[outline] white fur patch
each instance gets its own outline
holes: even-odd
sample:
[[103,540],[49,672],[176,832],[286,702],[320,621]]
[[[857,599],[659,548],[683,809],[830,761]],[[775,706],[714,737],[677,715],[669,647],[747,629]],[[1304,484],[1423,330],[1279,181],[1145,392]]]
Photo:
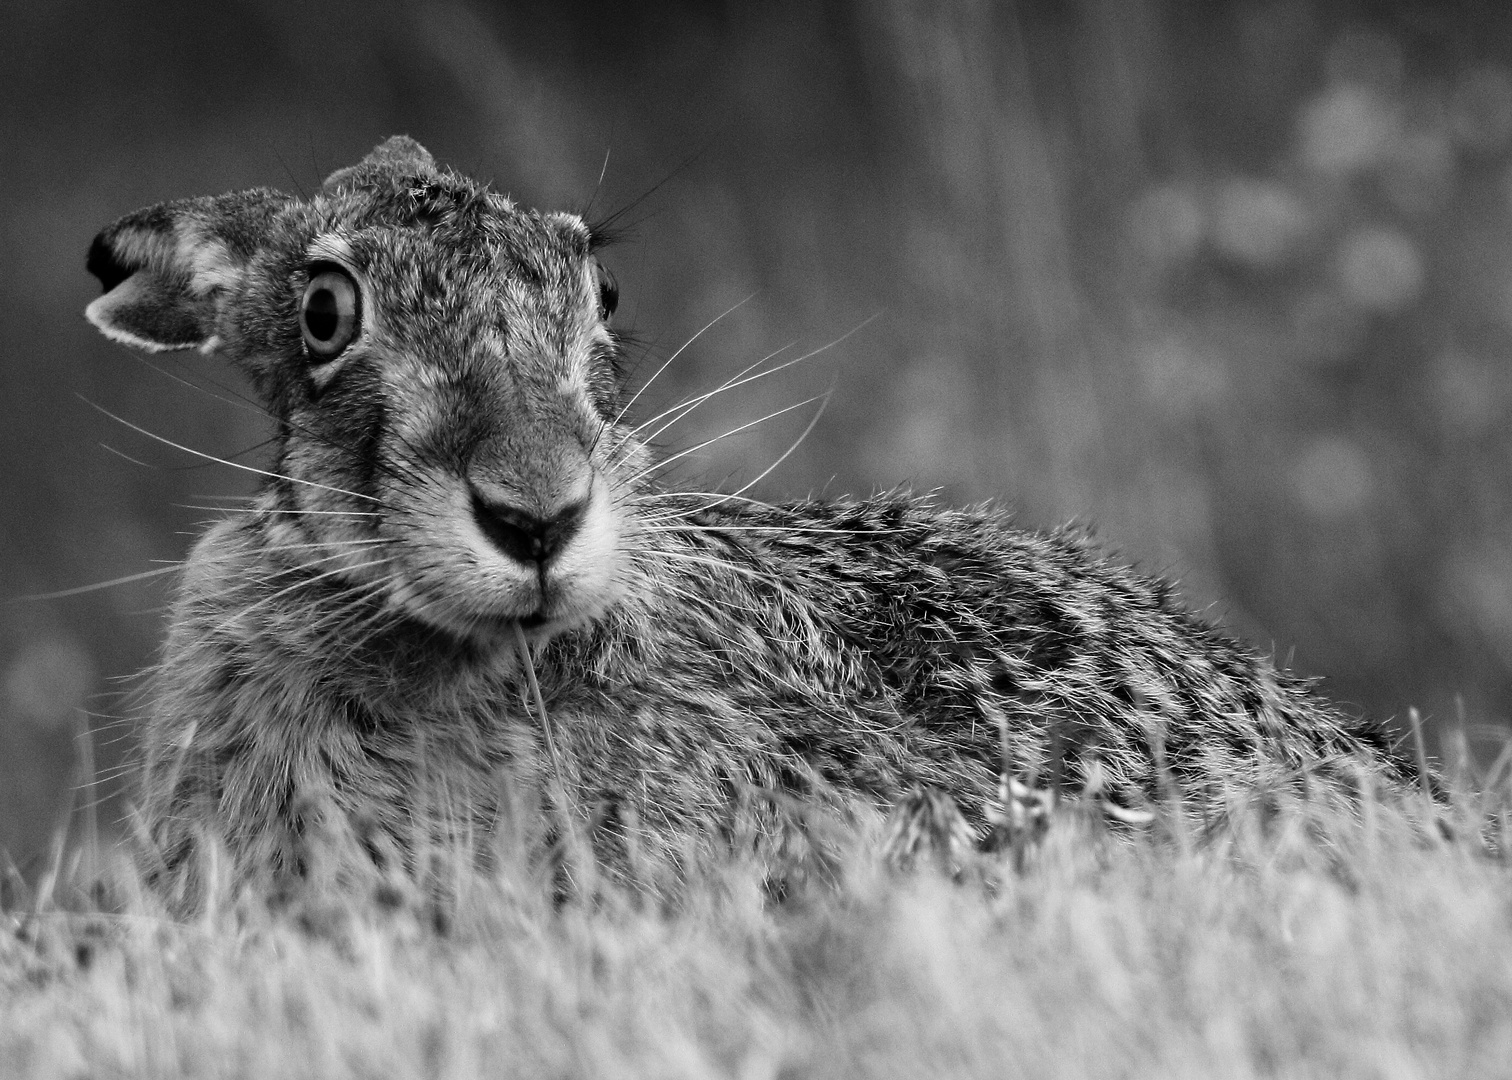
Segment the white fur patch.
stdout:
[[310,262],[327,261],[339,263],[350,269],[355,261],[355,255],[348,241],[338,233],[331,232],[319,235],[313,239],[307,249],[307,257]]
[[149,352],[166,352],[192,347],[190,344],[172,345],[143,338],[122,328],[115,322],[113,314],[116,309],[128,306],[139,300],[143,292],[143,283],[139,277],[148,271],[138,271],[109,292],[95,299],[85,309],[84,315],[105,337],[128,346]]
[[235,286],[240,276],[240,270],[233,260],[227,246],[220,241],[206,236],[193,220],[182,220],[175,225],[176,259],[179,265],[188,268],[190,275],[190,287],[194,294],[202,297],[217,289],[228,290]]

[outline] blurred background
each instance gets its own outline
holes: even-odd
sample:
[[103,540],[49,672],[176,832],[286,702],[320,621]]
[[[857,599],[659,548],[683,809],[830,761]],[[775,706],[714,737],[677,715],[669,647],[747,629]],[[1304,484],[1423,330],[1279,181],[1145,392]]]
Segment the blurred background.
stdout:
[[[1358,709],[1400,719],[1415,705],[1435,723],[1504,727],[1512,704],[1512,7],[1496,3],[1153,0],[943,3],[879,0],[603,5],[578,2],[11,2],[0,35],[0,442],[0,847],[24,862],[76,807],[100,796],[102,823],[115,822],[132,735],[120,696],[160,639],[166,577],[46,601],[18,600],[171,565],[222,497],[249,492],[252,478],[146,438],[99,409],[199,451],[257,465],[269,426],[220,387],[243,391],[229,370],[194,353],[146,364],[96,335],[80,314],[97,289],[82,267],[91,236],[114,217],[161,200],[261,185],[306,192],[390,133],[410,133],[443,159],[534,205],[620,218],[630,228],[606,259],[621,282],[621,325],[636,333],[639,379],[733,305],[643,396],[644,416],[776,352],[787,359],[845,338],[798,366],[717,399],[665,434],[670,447],[688,446],[834,386],[832,401],[812,433],[754,492],[763,497],[859,493],[903,483],[953,501],[1000,499],[1029,527],[1086,519],[1125,559],[1180,580],[1190,601]],[[809,420],[802,408],[680,462],[674,483],[731,489],[782,455]],[[97,786],[77,792],[92,750]]]

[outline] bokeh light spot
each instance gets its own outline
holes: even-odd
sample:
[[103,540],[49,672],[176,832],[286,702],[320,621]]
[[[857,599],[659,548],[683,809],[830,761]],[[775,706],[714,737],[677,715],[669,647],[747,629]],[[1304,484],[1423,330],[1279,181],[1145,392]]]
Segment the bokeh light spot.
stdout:
[[1299,123],[1299,157],[1306,167],[1323,173],[1343,174],[1361,171],[1379,162],[1395,141],[1399,130],[1399,117],[1395,105],[1373,88],[1359,83],[1341,83],[1329,87],[1303,110]]
[[1336,272],[1345,297],[1360,307],[1377,313],[1394,313],[1407,307],[1416,299],[1422,289],[1424,270],[1416,245],[1401,232],[1382,226],[1363,226],[1346,235],[1339,245],[1336,258]]
[[1451,554],[1444,567],[1445,592],[1456,608],[1453,614],[1460,617],[1467,615],[1503,658],[1512,661],[1512,559],[1506,551],[1495,544],[1479,550],[1463,550]]
[[1221,184],[1215,195],[1212,228],[1212,242],[1217,250],[1238,262],[1254,268],[1271,268],[1281,265],[1294,255],[1311,227],[1311,216],[1302,201],[1284,185],[1272,180],[1244,177],[1229,180]]

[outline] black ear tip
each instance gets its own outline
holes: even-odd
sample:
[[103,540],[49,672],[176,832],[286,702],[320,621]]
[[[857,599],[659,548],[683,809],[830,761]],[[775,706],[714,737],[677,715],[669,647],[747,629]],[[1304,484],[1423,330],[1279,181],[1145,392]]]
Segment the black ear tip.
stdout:
[[110,292],[133,273],[133,268],[128,267],[120,262],[106,239],[105,232],[95,237],[90,247],[86,262],[86,269],[101,282],[103,292]]

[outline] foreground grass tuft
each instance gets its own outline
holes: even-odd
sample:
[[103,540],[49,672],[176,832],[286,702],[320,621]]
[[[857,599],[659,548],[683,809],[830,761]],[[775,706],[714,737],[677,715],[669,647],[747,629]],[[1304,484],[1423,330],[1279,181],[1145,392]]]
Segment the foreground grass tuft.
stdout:
[[10,900],[0,923],[0,1074],[8,1077],[221,1076],[318,1077],[994,1077],[1501,1076],[1512,1059],[1512,866],[1485,836],[1486,806],[1461,807],[1454,830],[1425,826],[1423,806],[1374,803],[1360,816],[1298,804],[1240,811],[1221,833],[1198,838],[1158,823],[1134,835],[1112,835],[1083,815],[1061,812],[1019,871],[985,856],[948,877],[927,863],[907,874],[889,870],[877,854],[882,827],[862,823],[839,837],[831,868],[775,901],[763,868],[732,858],[702,866],[673,897],[602,883],[592,901],[554,899],[549,879],[517,862],[491,873],[452,874],[445,889],[296,897],[275,910],[253,895],[227,896],[196,919],[174,920],[158,909],[121,853],[112,854],[91,898],[81,872]]

